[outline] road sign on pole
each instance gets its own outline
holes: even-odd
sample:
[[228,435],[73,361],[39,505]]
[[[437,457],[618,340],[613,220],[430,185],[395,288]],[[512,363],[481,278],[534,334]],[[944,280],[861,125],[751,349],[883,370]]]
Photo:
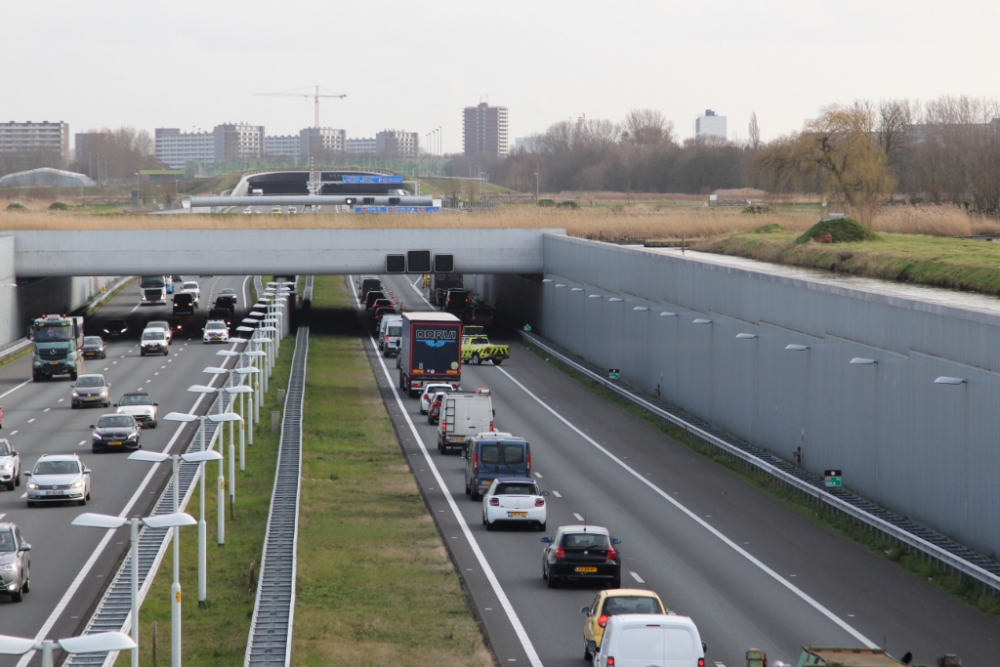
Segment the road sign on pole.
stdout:
[[842,487],[842,470],[824,470],[825,486],[828,487]]

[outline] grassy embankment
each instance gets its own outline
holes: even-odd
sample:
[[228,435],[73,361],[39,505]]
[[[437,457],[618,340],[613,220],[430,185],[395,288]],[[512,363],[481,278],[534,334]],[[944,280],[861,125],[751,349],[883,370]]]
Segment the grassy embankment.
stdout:
[[744,465],[723,453],[720,449],[704,442],[687,431],[655,417],[650,413],[626,401],[602,385],[549,355],[543,350],[532,345],[525,345],[535,354],[571,377],[596,395],[616,405],[621,409],[713,462],[723,467],[800,514],[852,540],[873,552],[894,562],[907,571],[999,620],[1000,616],[1000,598],[983,591],[982,585],[968,576],[937,569],[929,562],[925,562],[919,553],[910,553],[904,546],[869,531],[866,526],[857,524],[851,519],[779,483],[770,476]]
[[[303,473],[301,492],[297,595],[292,659],[296,665],[463,665],[485,667],[494,663],[467,608],[463,590],[396,440],[358,336],[360,332],[340,276],[318,277],[315,284],[305,407]],[[250,560],[260,561],[277,451],[277,438],[267,428],[258,430],[245,473],[238,473],[236,521],[227,521],[227,547],[215,547],[215,492],[210,493],[206,515],[209,526],[209,607],[199,609],[196,600],[196,532],[187,529],[182,535],[182,583],[185,587],[184,628],[185,662],[189,665],[242,665],[254,599],[249,580]],[[142,663],[151,664],[151,620],[158,620],[160,665],[169,662],[169,595],[172,555],[169,550],[141,613]],[[285,343],[262,414],[275,408],[274,388],[285,385],[294,341]],[[128,655],[122,654],[117,665],[127,666]],[[197,500],[188,510],[197,513]]]

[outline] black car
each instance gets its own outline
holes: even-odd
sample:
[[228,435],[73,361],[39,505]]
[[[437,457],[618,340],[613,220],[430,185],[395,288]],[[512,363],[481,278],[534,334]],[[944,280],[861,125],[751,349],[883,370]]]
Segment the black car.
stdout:
[[607,529],[599,526],[579,525],[559,526],[554,537],[544,537],[540,540],[547,545],[543,554],[543,579],[547,580],[549,588],[554,588],[564,581],[596,581],[607,585],[611,588],[621,588],[621,557],[616,545],[620,545],[620,540],[611,537]]
[[381,325],[381,321],[384,316],[397,314],[395,309],[390,306],[380,306],[375,308],[373,312],[374,316],[374,330],[378,332]]
[[118,414],[107,414],[100,417],[96,425],[90,425],[94,430],[92,437],[92,452],[97,453],[103,451],[111,451],[127,449],[132,450],[141,449],[141,427],[132,415]]
[[235,290],[231,288],[225,288],[220,291],[215,303],[218,304],[220,300],[224,300],[231,304],[234,309],[237,305],[238,301],[238,296]]
[[106,358],[106,344],[100,336],[85,336],[82,351],[85,359],[102,359]]
[[107,337],[115,339],[124,338],[128,332],[128,325],[124,319],[110,319],[105,323],[104,332]]
[[388,297],[381,291],[377,290],[373,290],[366,293],[365,298],[365,305],[367,310],[371,310],[375,301],[378,299],[383,299]]

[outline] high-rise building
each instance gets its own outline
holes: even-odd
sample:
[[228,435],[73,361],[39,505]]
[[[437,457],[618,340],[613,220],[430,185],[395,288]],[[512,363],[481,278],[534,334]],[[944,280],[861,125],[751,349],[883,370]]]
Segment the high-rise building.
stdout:
[[301,153],[301,141],[299,135],[282,135],[278,136],[264,136],[264,157],[299,157]]
[[377,155],[388,157],[416,157],[419,152],[419,133],[393,130],[384,130],[377,133],[375,139],[375,151]]
[[215,161],[231,161],[249,159],[258,159],[263,157],[264,140],[264,127],[242,123],[217,125],[213,130],[215,145]]
[[0,123],[0,152],[16,151],[23,152],[50,152],[57,155],[60,162],[67,162],[69,157],[69,123],[43,121],[38,123],[29,121],[21,122],[12,121],[8,123]]
[[712,109],[706,109],[705,114],[696,118],[694,129],[696,138],[712,136],[727,139],[727,121],[725,116],[718,116]]
[[207,132],[182,133],[179,128],[155,128],[155,154],[158,160],[172,169],[180,169],[185,167],[187,161],[215,161],[215,138],[213,133]]
[[324,154],[338,153],[345,152],[346,130],[310,127],[300,130],[299,136],[300,140],[300,155],[305,159],[312,157],[318,157]]
[[376,154],[376,138],[356,138],[345,140],[345,152],[351,154]]
[[507,107],[492,107],[485,103],[480,103],[477,107],[465,107],[463,118],[463,138],[464,154],[468,156],[478,156],[494,159],[498,159],[506,157],[509,151],[509,142],[508,111]]

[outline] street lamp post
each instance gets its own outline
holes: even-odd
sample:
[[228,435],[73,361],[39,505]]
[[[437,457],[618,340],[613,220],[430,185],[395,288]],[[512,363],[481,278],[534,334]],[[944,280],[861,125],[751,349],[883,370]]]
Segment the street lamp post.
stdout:
[[536,180],[536,200],[535,198],[536,204],[537,204],[539,200],[539,173],[535,171],[534,175]]
[[[224,506],[225,488],[224,465],[223,459],[219,458],[219,468],[217,480],[217,500],[218,504],[217,525],[217,544],[224,547],[225,541],[225,510]],[[190,392],[201,393],[216,393],[220,391],[220,388],[200,385],[193,385],[187,389]],[[219,446],[220,454],[223,447],[223,437],[219,436]],[[210,418],[220,416],[217,415],[207,417],[215,423],[220,420]]]
[[[232,412],[213,415],[209,415],[209,420],[218,423],[230,422],[230,440],[228,458],[229,480],[229,496],[231,504],[235,502],[236,481],[235,478],[235,446],[232,431],[232,423],[238,421],[243,421],[239,414]],[[220,493],[219,504],[220,513],[224,513],[224,506],[222,497]],[[220,477],[221,475],[221,460],[220,462]]]
[[244,393],[252,393],[254,389],[241,383],[236,386],[227,388],[226,391],[231,394],[238,394],[240,398],[240,402],[239,413],[243,418],[240,423],[240,436],[239,465],[240,471],[245,471],[246,422],[243,397]]
[[11,655],[22,655],[35,650],[40,650],[42,654],[42,667],[54,667],[53,653],[56,646],[68,653],[90,653],[129,650],[136,650],[135,642],[122,632],[106,632],[56,640],[48,640],[36,641],[32,639],[4,635],[0,635],[0,654]]

